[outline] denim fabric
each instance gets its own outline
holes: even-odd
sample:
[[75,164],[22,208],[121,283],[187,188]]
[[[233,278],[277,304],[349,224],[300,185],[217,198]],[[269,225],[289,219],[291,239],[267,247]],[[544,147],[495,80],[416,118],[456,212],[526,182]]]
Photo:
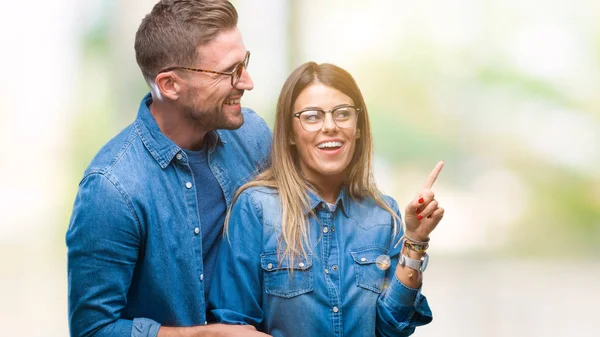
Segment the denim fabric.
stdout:
[[[189,326],[205,324],[206,317],[204,292],[206,275],[213,272],[204,268],[202,257],[202,239],[196,185],[184,151],[162,134],[149,110],[151,98],[148,94],[140,105],[137,119],[101,149],[86,171],[80,184],[66,238],[68,248],[69,324],[72,336],[155,336],[161,324],[172,326]],[[254,111],[243,109],[245,122],[239,130],[219,130],[214,133],[213,142],[207,144],[209,165],[223,192],[228,206],[237,189],[255,174],[257,167],[267,158],[272,135],[265,123]]]
[[[222,242],[209,297],[209,307],[218,322],[234,324],[250,324],[274,336],[406,336],[412,334],[417,326],[429,323],[433,318],[426,299],[419,289],[411,289],[401,284],[394,275],[401,246],[393,247],[402,234],[400,230],[394,237],[392,216],[369,198],[358,201],[352,200],[344,189],[340,195],[333,212],[320,197],[311,194],[311,206],[317,217],[310,217],[310,250],[308,256],[297,259],[292,266],[289,260],[280,261],[281,203],[275,190],[261,187],[249,189],[242,193],[232,209],[228,241]],[[376,262],[386,256],[392,259],[388,269]],[[386,202],[400,215],[396,202],[391,198],[385,197]]]

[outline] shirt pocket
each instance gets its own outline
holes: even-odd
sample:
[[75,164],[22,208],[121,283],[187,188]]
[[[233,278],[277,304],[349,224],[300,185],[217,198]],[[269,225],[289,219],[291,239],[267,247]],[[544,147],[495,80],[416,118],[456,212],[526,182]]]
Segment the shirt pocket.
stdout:
[[381,256],[384,258],[385,256],[389,257],[389,251],[379,247],[367,246],[359,249],[351,250],[351,255],[354,261],[354,266],[356,277],[356,284],[360,287],[370,290],[376,293],[381,293],[384,287],[386,271],[389,265],[377,266],[377,258]]
[[312,256],[310,253],[307,258],[301,257],[297,257],[294,261],[293,272],[289,269],[290,265],[288,258],[278,262],[277,251],[261,253],[261,266],[263,270],[264,279],[264,285],[266,293],[276,296],[286,298],[290,298],[312,291],[314,287],[312,260]]

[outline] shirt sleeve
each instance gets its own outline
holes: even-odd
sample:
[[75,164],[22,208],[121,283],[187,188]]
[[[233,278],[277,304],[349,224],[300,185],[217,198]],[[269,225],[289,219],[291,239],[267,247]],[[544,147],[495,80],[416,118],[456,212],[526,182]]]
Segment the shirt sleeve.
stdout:
[[140,233],[139,222],[134,214],[131,201],[118,184],[99,173],[92,173],[84,178],[79,187],[66,237],[68,252],[68,285],[69,325],[71,336],[155,337],[161,324],[146,318],[138,318],[131,320],[120,319],[121,313],[127,304],[127,293],[130,286],[140,247]]
[[[409,336],[414,332],[416,327],[430,323],[432,320],[432,313],[430,309],[425,296],[421,294],[421,289],[412,289],[402,284],[395,276],[395,271],[398,264],[399,256],[402,246],[396,244],[403,234],[401,221],[399,224],[399,232],[392,241],[390,250],[391,264],[386,274],[386,279],[389,280],[389,287],[384,291],[380,295],[377,302],[377,309],[376,328],[377,336]],[[398,217],[402,217],[393,198],[390,206],[397,212]]]
[[249,324],[258,328],[262,322],[264,315],[261,307],[262,295],[262,276],[260,264],[260,256],[262,249],[262,232],[261,213],[252,200],[250,191],[246,190],[239,197],[232,207],[228,229],[219,250],[219,259],[216,265],[208,297],[209,309],[216,322],[230,324]]

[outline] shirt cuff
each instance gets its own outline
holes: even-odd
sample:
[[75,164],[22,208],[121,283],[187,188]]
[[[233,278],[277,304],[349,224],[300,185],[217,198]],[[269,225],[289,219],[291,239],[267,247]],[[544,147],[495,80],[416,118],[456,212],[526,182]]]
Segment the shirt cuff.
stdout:
[[386,306],[395,314],[406,311],[407,308],[412,308],[426,320],[431,320],[432,314],[427,302],[426,298],[421,292],[421,287],[417,289],[410,288],[401,283],[394,275],[390,285],[383,295],[381,299]]
[[161,325],[157,322],[153,320],[146,318],[134,318],[131,333],[131,337],[156,337],[158,333],[159,329]]

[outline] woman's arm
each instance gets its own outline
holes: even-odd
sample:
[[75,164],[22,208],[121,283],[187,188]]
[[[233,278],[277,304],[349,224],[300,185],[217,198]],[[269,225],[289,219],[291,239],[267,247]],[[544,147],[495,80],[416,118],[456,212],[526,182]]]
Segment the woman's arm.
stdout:
[[246,190],[239,197],[232,207],[228,229],[221,244],[208,298],[209,308],[217,323],[236,324],[249,324],[257,327],[263,322],[263,312],[261,307],[262,289],[262,274],[260,264],[260,255],[262,251],[262,236],[263,230],[261,220],[262,212],[253,201],[250,190]]
[[[422,273],[407,266],[401,266],[399,262],[402,251],[411,258],[415,259],[419,259],[421,254],[416,252],[403,249],[403,243],[397,244],[398,240],[402,237],[404,233],[401,229],[391,242],[390,253],[391,262],[390,267],[386,272],[386,279],[389,283],[389,287],[382,292],[379,297],[377,303],[377,308],[376,331],[377,336],[408,336],[412,334],[417,326],[424,325],[432,321],[432,314],[425,297],[421,293]],[[392,199],[390,205],[396,212],[399,217],[401,216],[396,202]]]

